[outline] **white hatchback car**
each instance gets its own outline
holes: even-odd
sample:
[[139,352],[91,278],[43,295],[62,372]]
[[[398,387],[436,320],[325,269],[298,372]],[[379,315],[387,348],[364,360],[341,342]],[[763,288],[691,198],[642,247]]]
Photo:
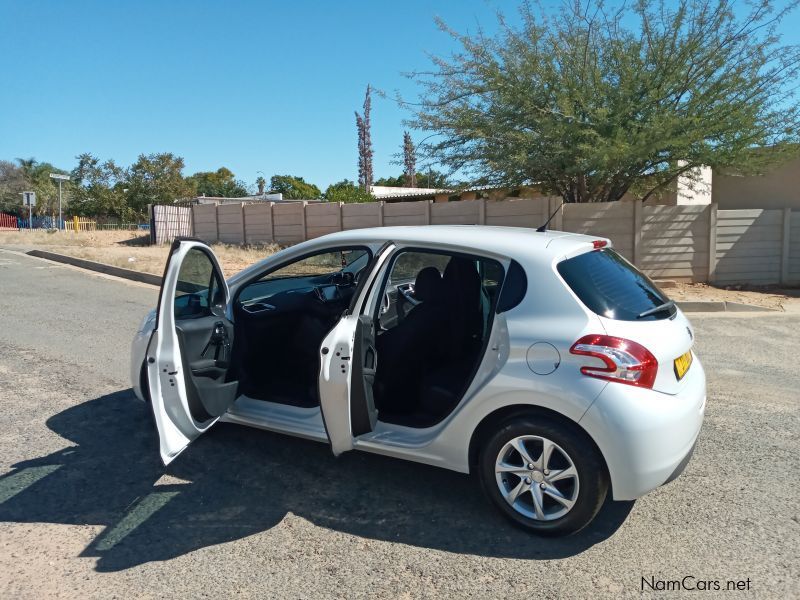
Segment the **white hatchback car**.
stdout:
[[694,353],[692,328],[682,313],[651,281],[612,249],[608,240],[573,234],[517,228],[465,226],[421,226],[354,230],[332,234],[290,247],[225,280],[211,248],[196,239],[176,239],[166,266],[158,308],[145,317],[133,342],[131,374],[135,394],[151,403],[165,465],[219,419],[329,443],[335,456],[354,448],[477,475],[490,500],[514,522],[542,535],[577,532],[595,517],[609,490],[615,500],[632,500],[675,478],[688,463],[702,424],[706,398],[705,374]]

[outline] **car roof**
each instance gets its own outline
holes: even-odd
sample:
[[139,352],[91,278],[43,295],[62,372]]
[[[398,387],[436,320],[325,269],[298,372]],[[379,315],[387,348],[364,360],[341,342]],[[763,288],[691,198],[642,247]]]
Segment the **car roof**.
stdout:
[[558,231],[537,232],[534,228],[498,226],[455,225],[425,225],[421,226],[391,226],[360,229],[338,232],[324,236],[325,242],[344,243],[355,243],[369,241],[392,241],[404,244],[443,245],[459,247],[466,247],[516,258],[521,254],[541,258],[559,256],[571,252],[596,240],[606,238]]
[[369,245],[374,247],[390,241],[407,246],[417,245],[466,253],[481,252],[514,259],[528,269],[537,264],[541,266],[550,264],[557,258],[574,255],[593,248],[592,242],[601,238],[611,245],[610,241],[602,237],[555,231],[538,232],[533,228],[497,226],[457,225],[422,225],[418,226],[390,226],[348,230],[325,235],[295,245],[250,266],[229,278],[229,284],[234,285],[247,280],[277,258],[287,252],[297,256],[307,252],[315,252],[327,246],[348,246]]

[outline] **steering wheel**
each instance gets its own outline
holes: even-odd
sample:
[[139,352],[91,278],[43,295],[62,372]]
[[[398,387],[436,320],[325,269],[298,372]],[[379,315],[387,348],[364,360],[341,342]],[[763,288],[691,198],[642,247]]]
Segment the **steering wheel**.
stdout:
[[346,271],[341,271],[334,274],[331,278],[331,283],[339,287],[349,287],[353,285],[356,280],[356,276],[352,272]]
[[397,289],[404,298],[407,301],[414,306],[416,306],[422,302],[414,297],[414,285],[410,283],[405,285],[396,287]]

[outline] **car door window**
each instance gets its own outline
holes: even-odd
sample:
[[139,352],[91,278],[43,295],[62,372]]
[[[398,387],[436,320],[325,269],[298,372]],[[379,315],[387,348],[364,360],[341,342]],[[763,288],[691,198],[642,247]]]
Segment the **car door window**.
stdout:
[[276,294],[297,290],[311,290],[317,287],[324,294],[343,293],[353,287],[359,274],[369,262],[370,254],[366,248],[343,248],[318,253],[295,261],[268,272],[243,288],[238,297],[240,304],[256,300],[266,300]]
[[198,318],[211,315],[213,306],[220,303],[220,294],[223,288],[215,270],[213,262],[206,252],[198,248],[192,248],[186,254],[180,268],[173,301],[175,318],[179,320]]

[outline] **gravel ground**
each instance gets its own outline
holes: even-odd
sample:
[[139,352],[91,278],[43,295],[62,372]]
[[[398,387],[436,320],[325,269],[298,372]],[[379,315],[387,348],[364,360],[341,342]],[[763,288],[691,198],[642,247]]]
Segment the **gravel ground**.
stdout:
[[134,399],[127,380],[128,344],[142,314],[156,303],[156,290],[0,250],[0,598],[83,597],[409,597],[640,597],[643,578],[714,580],[750,580],[746,597],[798,597],[800,518],[795,479],[800,472],[797,375],[799,314],[693,315],[699,353],[710,377],[707,416],[694,459],[681,478],[634,503],[607,503],[597,524],[574,538],[542,540],[511,528],[480,496],[474,481],[460,474],[356,452],[335,460],[323,445],[228,425],[217,426],[165,471],[157,459],[156,438],[145,406]]

